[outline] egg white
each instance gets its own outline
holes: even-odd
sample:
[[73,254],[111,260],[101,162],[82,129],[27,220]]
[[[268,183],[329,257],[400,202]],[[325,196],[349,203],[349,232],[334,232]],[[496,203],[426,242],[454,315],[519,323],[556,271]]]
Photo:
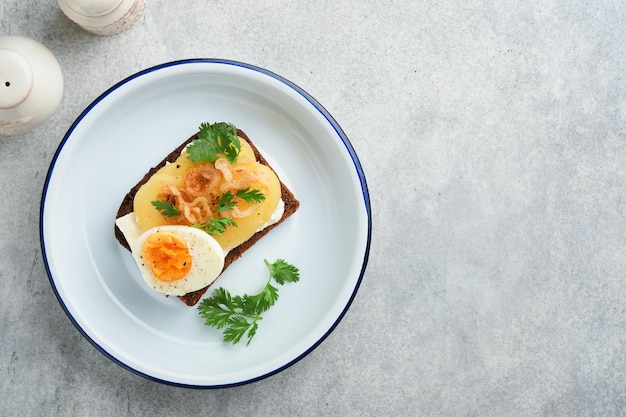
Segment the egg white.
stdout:
[[[153,289],[168,295],[179,296],[201,289],[209,285],[219,276],[223,269],[225,254],[218,242],[210,235],[199,229],[187,226],[165,225],[151,228],[129,243],[132,254],[138,266],[144,281]],[[144,260],[141,251],[143,244],[148,237],[157,232],[165,232],[173,234],[179,237],[187,244],[192,260],[192,265],[188,274],[180,280],[172,282],[165,282],[157,280]]]

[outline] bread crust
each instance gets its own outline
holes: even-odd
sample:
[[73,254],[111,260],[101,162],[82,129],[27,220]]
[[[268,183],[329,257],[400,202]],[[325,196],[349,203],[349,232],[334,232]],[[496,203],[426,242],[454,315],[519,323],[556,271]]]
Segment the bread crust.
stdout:
[[[225,258],[223,271],[233,262],[242,256],[245,252],[270,231],[296,212],[299,207],[299,202],[291,191],[282,181],[279,176],[281,191],[281,197],[284,203],[284,211],[282,217],[275,223],[254,234],[251,238],[229,251]],[[147,182],[159,169],[167,164],[175,161],[180,155],[188,144],[198,138],[198,132],[189,138],[169,154],[157,165],[151,168],[136,185],[132,187],[122,200],[116,215],[116,219],[128,214],[133,211],[133,203],[135,195],[141,186]],[[211,285],[178,297],[183,302],[189,306],[194,306],[200,299]],[[256,161],[274,170],[245,133],[241,129],[237,129],[238,136],[246,140],[250,145],[255,155]],[[130,251],[130,247],[123,234],[119,228],[115,224],[115,236],[119,243],[125,248]]]

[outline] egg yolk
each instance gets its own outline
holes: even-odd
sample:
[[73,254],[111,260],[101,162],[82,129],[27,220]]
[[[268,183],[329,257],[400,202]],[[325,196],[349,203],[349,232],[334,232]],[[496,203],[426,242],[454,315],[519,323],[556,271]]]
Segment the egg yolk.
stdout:
[[151,271],[156,279],[163,282],[174,282],[182,279],[189,273],[192,263],[192,258],[187,245],[184,240],[174,234],[166,232],[157,232],[147,237],[142,246],[141,252],[147,266]]

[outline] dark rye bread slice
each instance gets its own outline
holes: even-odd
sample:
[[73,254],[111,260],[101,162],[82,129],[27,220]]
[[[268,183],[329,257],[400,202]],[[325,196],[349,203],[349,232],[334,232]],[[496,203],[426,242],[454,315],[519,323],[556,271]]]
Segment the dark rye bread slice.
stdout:
[[[294,213],[295,213],[299,206],[299,202],[279,177],[281,188],[281,197],[285,206],[283,215],[278,222],[254,234],[250,239],[229,251],[225,259],[223,272],[230,264],[242,256],[243,253],[274,228],[283,222]],[[152,175],[159,169],[168,163],[173,163],[180,155],[186,146],[198,137],[198,132],[188,139],[168,155],[160,163],[149,170],[144,176],[141,181],[134,186],[124,197],[116,215],[116,219],[121,217],[133,211],[133,201],[136,193],[143,184],[147,182]],[[204,294],[210,286],[206,287],[178,297],[182,301],[189,306],[194,306]],[[252,148],[258,162],[272,169],[267,161],[248,137],[242,130],[237,129],[238,136],[246,140]],[[115,224],[115,237],[123,247],[130,251],[130,247],[120,229]]]

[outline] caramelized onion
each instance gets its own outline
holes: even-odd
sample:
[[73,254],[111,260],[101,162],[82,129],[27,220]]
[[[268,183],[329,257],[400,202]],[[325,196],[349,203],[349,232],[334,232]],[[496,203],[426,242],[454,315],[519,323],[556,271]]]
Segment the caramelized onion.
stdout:
[[223,157],[220,157],[215,161],[214,166],[222,175],[224,179],[224,180],[228,181],[232,180],[233,176],[232,172],[230,169],[231,164]]
[[[167,219],[172,224],[197,224],[209,221],[213,216],[221,195],[229,191],[234,194],[239,190],[250,188],[260,189],[263,194],[267,193],[270,181],[265,174],[247,167],[249,163],[231,164],[222,156],[213,164],[207,163],[194,166],[185,172],[182,188],[165,182],[161,184],[162,193],[159,198],[165,199],[171,203],[180,211],[179,215],[173,216]],[[254,213],[257,204],[250,204],[238,198],[238,204],[229,211],[220,213],[220,217],[241,218],[246,217]]]
[[184,189],[193,196],[205,195],[215,189],[221,178],[218,172],[212,164],[202,164],[191,168],[185,173],[184,180]]

